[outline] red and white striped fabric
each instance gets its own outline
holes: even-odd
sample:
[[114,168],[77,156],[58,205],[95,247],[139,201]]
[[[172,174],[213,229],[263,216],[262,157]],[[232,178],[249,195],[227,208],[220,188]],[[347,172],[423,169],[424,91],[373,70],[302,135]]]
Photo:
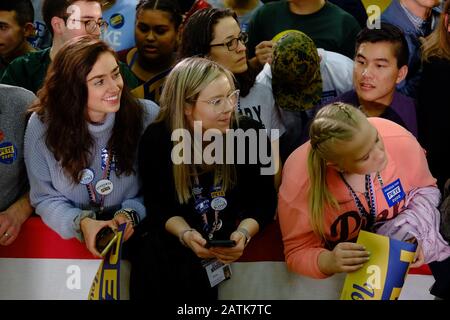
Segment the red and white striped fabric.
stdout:
[[[87,300],[92,282],[100,264],[101,260],[96,258],[77,239],[65,240],[43,223],[40,217],[31,217],[23,225],[19,236],[13,244],[6,247],[0,246],[0,295],[0,299],[52,299]],[[127,300],[130,267],[128,262],[122,260],[121,285],[122,298]]]
[[[23,225],[20,235],[12,245],[7,247],[0,247],[0,299],[72,299],[87,300],[90,287],[101,260],[94,258],[83,245],[75,239],[64,240],[44,224],[39,217],[32,217]],[[339,299],[345,275],[341,274],[321,281],[296,275],[288,271],[284,262],[283,247],[280,231],[277,223],[273,223],[252,239],[240,260],[232,265],[233,277],[219,286],[219,298],[224,299],[330,299]],[[411,269],[399,299],[433,299],[428,290],[434,281],[428,267],[417,269]],[[129,277],[130,267],[128,262],[122,261],[121,290],[123,299],[128,299]]]

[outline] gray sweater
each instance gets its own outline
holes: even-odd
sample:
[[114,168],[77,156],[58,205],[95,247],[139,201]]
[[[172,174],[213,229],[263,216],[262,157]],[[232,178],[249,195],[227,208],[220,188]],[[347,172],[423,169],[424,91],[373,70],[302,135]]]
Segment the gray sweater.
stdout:
[[28,183],[24,161],[23,142],[26,123],[26,112],[27,108],[36,97],[32,92],[22,88],[5,85],[0,85],[0,182],[0,212],[5,210],[23,195],[28,189]]
[[[25,159],[31,187],[30,194],[31,203],[36,209],[36,213],[40,215],[45,223],[62,237],[66,239],[76,237],[75,227],[73,221],[82,211],[89,209],[89,197],[86,185],[73,183],[71,179],[64,173],[60,163],[56,161],[52,152],[50,152],[45,142],[46,125],[42,123],[36,114],[32,114],[25,135]],[[146,215],[146,210],[143,204],[143,199],[140,195],[140,181],[136,175],[128,175],[123,174],[118,177],[113,169],[109,178],[113,184],[113,191],[105,197],[104,202],[105,212],[111,212],[123,208],[130,208],[135,210],[142,220]],[[112,132],[115,116],[115,112],[107,115],[105,123],[101,125],[88,124],[88,128],[95,141],[91,152],[93,160],[89,167],[95,174],[92,182],[94,186],[98,180],[102,179],[101,158],[101,151],[107,144]],[[144,107],[144,129],[154,118],[158,108],[153,102],[147,102]],[[137,172],[137,161],[134,168]]]

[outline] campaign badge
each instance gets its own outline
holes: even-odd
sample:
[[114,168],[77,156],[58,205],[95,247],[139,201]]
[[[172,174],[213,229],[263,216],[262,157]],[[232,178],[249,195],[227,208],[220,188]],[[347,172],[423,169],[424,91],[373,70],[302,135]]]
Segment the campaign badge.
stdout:
[[110,194],[113,190],[113,184],[110,180],[106,179],[102,179],[97,182],[95,187],[98,194],[99,193],[101,195],[106,195]]
[[95,176],[94,172],[90,168],[86,168],[82,170],[81,170],[79,174],[81,184],[86,185],[90,184],[93,180]]
[[16,160],[17,156],[17,148],[10,142],[5,142],[0,144],[0,162],[6,164],[11,164]]
[[218,211],[220,211],[226,208],[227,204],[227,202],[225,198],[221,197],[217,197],[213,199],[212,198],[211,205],[212,209]]
[[109,25],[115,29],[120,29],[125,23],[125,18],[122,14],[118,13],[116,13],[112,15],[109,20]]
[[390,207],[391,207],[405,198],[405,193],[403,189],[399,178],[396,180],[382,189],[385,198],[389,206]]

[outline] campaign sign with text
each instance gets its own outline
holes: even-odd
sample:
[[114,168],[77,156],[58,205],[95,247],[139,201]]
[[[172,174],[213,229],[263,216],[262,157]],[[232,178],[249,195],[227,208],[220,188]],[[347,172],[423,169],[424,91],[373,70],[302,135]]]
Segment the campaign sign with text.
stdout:
[[370,259],[358,271],[347,274],[341,295],[341,300],[396,300],[400,295],[410,264],[414,259],[416,248],[416,244],[409,243],[389,238],[385,236],[363,231],[361,231],[356,242],[365,246],[366,250],[370,252]]

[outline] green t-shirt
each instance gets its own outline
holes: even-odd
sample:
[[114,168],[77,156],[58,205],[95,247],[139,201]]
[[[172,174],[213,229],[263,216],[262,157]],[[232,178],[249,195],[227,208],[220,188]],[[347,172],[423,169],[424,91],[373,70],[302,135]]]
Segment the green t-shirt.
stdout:
[[287,1],[269,2],[257,10],[250,21],[249,32],[249,39],[247,47],[249,52],[249,57],[255,56],[255,46],[262,41],[272,40],[274,36],[283,31],[292,29],[302,31],[313,40],[317,48],[322,48],[326,50],[339,53],[353,59],[354,55],[356,36],[360,30],[360,26],[354,17],[335,5],[327,2],[320,10],[312,14],[306,15],[299,15],[291,12]]
[[[4,71],[3,75],[0,80],[0,83],[12,85],[25,88],[35,93],[42,87],[48,68],[51,62],[49,52],[50,54],[50,48],[48,48],[43,50],[29,53],[16,59],[8,65],[8,66]],[[120,70],[125,82],[130,89],[132,89],[138,86],[138,81],[126,65],[119,61]]]

